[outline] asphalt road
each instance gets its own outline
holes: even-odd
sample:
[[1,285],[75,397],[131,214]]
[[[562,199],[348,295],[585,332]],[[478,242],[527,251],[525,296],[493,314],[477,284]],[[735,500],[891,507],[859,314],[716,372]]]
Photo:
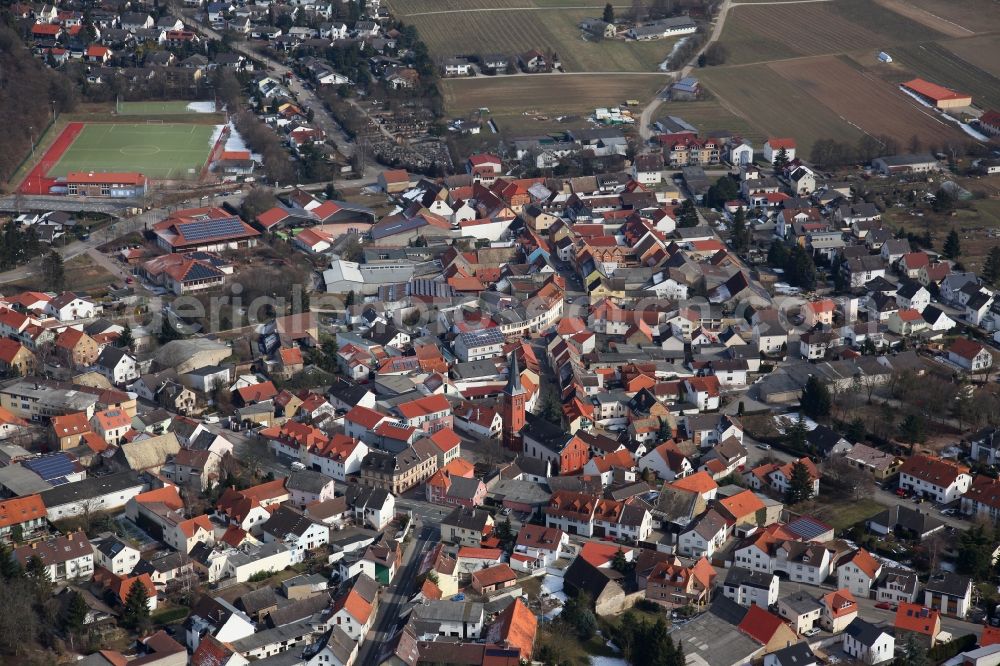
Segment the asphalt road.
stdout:
[[437,541],[439,533],[435,527],[417,522],[415,528],[418,532],[416,537],[409,545],[404,554],[404,565],[397,573],[391,584],[382,591],[375,621],[372,629],[361,646],[356,663],[360,666],[372,666],[376,665],[383,644],[391,638],[399,618],[400,609],[415,593],[415,581],[424,553],[430,544]]

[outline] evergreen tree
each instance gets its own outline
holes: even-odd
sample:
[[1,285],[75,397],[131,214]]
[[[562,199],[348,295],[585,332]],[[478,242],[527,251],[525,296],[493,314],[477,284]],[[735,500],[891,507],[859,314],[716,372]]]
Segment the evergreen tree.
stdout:
[[785,438],[790,448],[803,453],[806,449],[807,444],[806,435],[807,431],[804,422],[802,418],[798,418],[789,426],[785,434]]
[[119,341],[119,346],[125,349],[131,349],[134,343],[134,338],[131,327],[128,322],[125,322]]
[[956,560],[956,571],[961,574],[968,575],[979,581],[984,581],[990,578],[992,571],[992,551],[994,546],[992,530],[988,531],[981,525],[975,525],[960,535],[958,546],[958,556]]
[[74,591],[71,594],[70,600],[66,607],[62,620],[64,630],[71,634],[78,634],[84,625],[88,611],[87,605],[83,597],[80,593]]
[[855,417],[848,425],[845,431],[845,438],[853,443],[857,443],[863,441],[866,435],[866,427],[864,421],[859,417]]
[[623,550],[620,547],[615,554],[611,563],[612,568],[620,573],[625,574],[630,570],[630,564],[626,558]]
[[990,251],[984,264],[982,272],[983,279],[989,284],[995,286],[1000,278],[1000,246],[994,246]]
[[135,580],[128,591],[122,616],[124,625],[136,631],[141,631],[148,623],[150,615],[150,611],[148,601],[148,593],[146,588],[142,581]]
[[809,292],[816,288],[816,269],[814,261],[810,253],[804,247],[795,244],[788,255],[785,268],[786,278],[789,283]]
[[678,208],[678,213],[677,226],[686,228],[698,226],[698,218],[697,211],[694,204],[691,200],[687,199]]
[[943,251],[946,257],[950,259],[957,259],[961,253],[960,239],[956,230],[952,229],[947,237],[943,247]]
[[560,618],[572,628],[580,639],[585,641],[589,640],[595,635],[598,628],[597,619],[591,607],[590,597],[584,592],[580,592],[575,596],[570,598],[564,606]]
[[164,344],[173,340],[181,339],[183,337],[171,321],[169,314],[164,311],[161,315],[161,328],[158,337],[159,343]]
[[746,224],[746,218],[744,210],[741,206],[734,215],[731,232],[732,245],[735,251],[740,252],[745,252],[749,246],[749,231]]
[[773,240],[768,251],[767,261],[768,265],[774,268],[784,269],[788,261],[788,250],[786,245],[782,242],[778,240]]
[[924,417],[919,414],[908,414],[900,425],[900,437],[902,441],[910,444],[911,451],[911,455],[914,453],[915,445],[926,440]]
[[52,249],[46,256],[42,262],[42,270],[43,278],[48,289],[55,291],[63,291],[65,283],[65,273],[62,255]]
[[826,385],[813,375],[808,378],[806,386],[803,391],[800,402],[801,411],[807,416],[813,419],[821,419],[827,417],[830,412],[832,404],[830,393]]
[[792,468],[792,474],[786,496],[786,502],[793,505],[807,500],[811,498],[813,494],[813,482],[808,469],[804,463],[797,461]]
[[38,592],[38,597],[43,598],[49,596],[52,586],[51,578],[48,569],[39,557],[35,556],[31,556],[27,561],[25,569],[26,576],[30,579]]
[[671,427],[669,421],[661,418],[659,421],[659,425],[657,435],[659,442],[662,443],[672,438]]
[[781,172],[788,166],[789,162],[788,152],[785,148],[781,148],[775,156],[773,164],[776,172]]
[[615,14],[613,5],[611,3],[607,3],[604,8],[603,13],[602,20],[606,23],[613,24],[615,20]]
[[24,573],[19,564],[12,556],[12,548],[6,544],[0,542],[0,579],[7,581],[22,577]]
[[913,633],[908,632],[906,639],[902,647],[902,654],[895,658],[893,662],[893,666],[929,666],[929,662],[926,649],[919,643]]

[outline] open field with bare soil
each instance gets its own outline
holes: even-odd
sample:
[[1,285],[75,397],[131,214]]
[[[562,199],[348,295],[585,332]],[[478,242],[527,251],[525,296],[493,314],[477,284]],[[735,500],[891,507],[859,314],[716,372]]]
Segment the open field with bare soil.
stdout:
[[969,138],[952,124],[939,118],[933,111],[922,106],[901,92],[892,84],[852,67],[836,56],[773,63],[768,66],[792,84],[810,95],[846,122],[872,136],[886,135],[894,137],[902,146],[913,136],[919,136],[923,145],[935,145],[951,140],[964,142]]
[[686,102],[664,102],[657,110],[657,120],[672,116],[679,117],[694,126],[703,134],[722,131],[727,131],[752,141],[756,145],[762,145],[767,138],[766,133],[752,125],[749,121],[726,108],[718,99],[711,98],[702,100]]
[[670,39],[641,42],[618,40],[589,41],[583,39],[578,25],[583,19],[600,17],[602,9],[569,9],[553,8],[534,11],[467,11],[444,14],[426,14],[404,17],[404,21],[414,26],[434,57],[443,58],[458,55],[501,53],[511,57],[532,49],[556,52],[567,72],[599,71],[608,72],[654,71],[669,54],[676,40]]
[[897,0],[905,4],[913,6],[967,30],[978,33],[990,32],[1000,30],[1000,8],[995,0],[919,0]]
[[1000,77],[1000,36],[990,35],[964,39],[951,40],[941,43],[945,48],[964,60],[994,77]]
[[[505,136],[546,132],[584,126],[583,116],[590,114],[595,107],[620,104],[628,99],[651,99],[664,83],[663,77],[652,75],[620,75],[613,78],[599,75],[570,75],[553,74],[515,77],[478,77],[471,79],[453,79],[442,81],[441,88],[446,106],[453,115],[462,116],[484,107],[490,109],[490,113],[483,116],[493,118]],[[554,115],[575,114],[581,117],[572,124],[561,124],[554,121]],[[548,121],[535,120],[539,116],[548,116]]]
[[[800,154],[808,156],[814,142],[821,139],[834,139],[853,144],[864,134],[803,89],[780,75],[767,64],[706,69],[700,74],[704,82],[726,107],[743,116],[751,126],[764,136],[786,136],[795,138]],[[698,118],[686,118],[696,124]]]
[[935,39],[943,35],[868,0],[839,0],[835,2],[737,6],[731,10],[720,40],[728,52],[727,63],[734,64],[770,61],[789,58],[864,50],[878,51],[894,44]]
[[966,37],[975,34],[973,31],[954,22],[916,6],[903,0],[875,0],[879,5],[939,32],[954,37]]

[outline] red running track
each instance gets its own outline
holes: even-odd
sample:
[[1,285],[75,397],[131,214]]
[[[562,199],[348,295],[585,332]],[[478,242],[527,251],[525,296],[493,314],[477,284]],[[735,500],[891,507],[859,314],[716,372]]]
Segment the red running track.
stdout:
[[50,193],[50,188],[55,184],[56,179],[48,176],[48,171],[53,168],[83,129],[85,124],[81,122],[71,122],[64,129],[46,152],[40,161],[28,174],[19,187],[19,191],[24,194],[46,195]]

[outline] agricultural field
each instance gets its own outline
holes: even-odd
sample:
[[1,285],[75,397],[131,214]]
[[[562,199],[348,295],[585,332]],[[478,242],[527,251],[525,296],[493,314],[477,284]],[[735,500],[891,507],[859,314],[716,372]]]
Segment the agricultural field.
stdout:
[[122,124],[92,124],[88,123],[57,162],[47,169],[46,176],[60,177],[74,171],[122,172],[137,171],[153,178],[166,179],[197,178],[208,157],[212,146],[211,139],[217,128],[211,125],[195,124],[148,124],[144,123]]
[[984,33],[1000,30],[1000,13],[994,0],[948,0],[944,2],[940,0],[900,0],[906,4],[914,6],[942,19],[950,22],[958,27],[977,33]]
[[967,37],[975,34],[973,31],[928,11],[920,8],[903,0],[876,0],[879,6],[897,13],[925,26],[952,37]]
[[[448,79],[441,82],[441,89],[445,103],[451,114],[464,117],[485,107],[491,111],[483,117],[492,117],[504,136],[544,133],[589,125],[582,118],[592,113],[595,107],[621,104],[628,99],[648,100],[654,96],[664,83],[663,78],[655,75],[625,74],[611,78],[599,75],[552,74],[510,77],[479,77],[467,79]],[[577,115],[577,120],[571,124],[557,122],[554,117],[562,114]]]
[[[918,76],[938,84],[973,95],[974,104],[986,108],[1000,108],[1000,79],[996,75],[965,60],[941,44],[930,42],[893,47],[892,53],[894,61],[891,65],[876,68],[878,72],[894,84]],[[995,41],[992,51],[993,61],[991,65],[994,70],[1000,69],[1000,42]],[[956,40],[948,45],[960,43],[965,40]]]
[[837,0],[837,2],[821,2],[771,5],[738,5],[730,10],[720,41],[728,50],[727,64],[739,64],[865,50],[878,51],[894,44],[935,39],[944,35],[876,4],[870,0]]
[[[714,68],[701,70],[700,77],[724,107],[743,117],[759,135],[795,137],[800,155],[808,156],[814,142],[821,139],[834,139],[853,144],[864,134],[839,115],[827,107],[799,85],[793,83],[765,64],[747,66]],[[698,118],[692,117],[687,121],[697,124]]]
[[963,60],[988,73],[993,76],[1000,78],[1000,58],[997,54],[1000,49],[1000,37],[992,35],[947,41],[942,44],[947,50],[953,53]]
[[731,132],[751,141],[757,146],[761,146],[767,137],[765,133],[752,125],[749,121],[723,106],[718,99],[705,99],[696,101],[674,101],[662,103],[657,110],[657,120],[663,119],[669,116],[679,117],[695,127],[703,134],[724,131]]
[[831,56],[773,63],[767,66],[796,87],[804,91],[852,126],[872,136],[888,135],[893,137],[902,145],[906,145],[912,136],[918,136],[924,145],[936,145],[949,139],[964,142],[968,137],[953,125],[939,118],[936,113],[923,107],[899,91],[895,86],[850,66],[842,59]]
[[532,11],[460,11],[444,14],[411,15],[402,19],[415,27],[434,58],[490,53],[501,53],[511,56],[533,49],[556,52],[565,70],[571,72],[617,72],[654,71],[667,57],[677,40],[669,39],[640,43],[621,40],[588,41],[583,39],[578,24],[586,18],[599,18],[602,10],[596,9],[540,9]]

